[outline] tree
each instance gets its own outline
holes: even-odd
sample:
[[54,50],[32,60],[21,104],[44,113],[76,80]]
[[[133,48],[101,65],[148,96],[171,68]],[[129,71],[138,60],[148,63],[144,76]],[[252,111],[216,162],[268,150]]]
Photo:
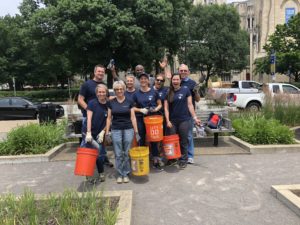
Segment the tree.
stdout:
[[198,5],[193,8],[187,23],[188,31],[188,36],[186,42],[184,43],[180,57],[182,61],[189,62],[193,69],[201,70],[202,75],[206,70],[206,84],[210,76],[216,74],[216,75],[233,70],[242,70],[247,64],[247,56],[249,53],[248,40],[248,36],[246,32],[240,30],[239,21],[239,15],[233,7],[224,4],[222,5],[214,5],[206,6]]
[[272,50],[276,52],[276,72],[289,75],[296,82],[300,81],[300,28],[299,30],[300,24],[300,13],[289,20],[287,24],[277,25],[274,33],[269,37],[268,42],[264,47],[267,53],[265,64],[261,65],[262,70],[257,70],[257,72],[263,72],[268,71],[267,68],[270,67],[269,61]]

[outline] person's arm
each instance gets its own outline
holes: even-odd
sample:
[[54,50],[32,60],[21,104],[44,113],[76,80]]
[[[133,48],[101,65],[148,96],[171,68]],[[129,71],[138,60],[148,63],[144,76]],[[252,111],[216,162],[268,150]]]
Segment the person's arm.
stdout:
[[87,132],[91,132],[92,124],[92,123],[91,120],[92,122],[93,111],[92,111],[88,109],[87,112]]
[[79,94],[78,97],[77,103],[79,104],[82,109],[87,110],[87,105],[85,101],[85,97]]
[[104,133],[108,134],[110,130],[111,122],[112,115],[111,114],[111,110],[112,109],[108,108],[106,124],[106,132]]
[[168,61],[167,57],[164,57],[163,61],[161,62],[159,62],[159,64],[163,72],[164,72],[165,78],[170,79],[172,75],[171,76],[171,71],[169,65],[168,66]]
[[195,90],[193,90],[194,94],[195,101],[198,102],[200,101],[200,98],[199,89]]
[[172,123],[170,122],[169,115],[169,105],[167,100],[164,100],[164,110],[166,121],[166,123],[167,127],[171,128],[172,127]]
[[198,119],[194,109],[194,107],[192,103],[192,97],[190,96],[187,97],[188,107],[189,111],[193,119],[197,125],[200,125],[201,121]]
[[162,107],[162,103],[160,99],[157,99],[156,104],[157,102],[157,106],[153,109],[153,112],[158,112]]
[[115,65],[111,65],[113,66],[110,68],[113,78],[113,81],[119,81],[120,79],[116,71]]
[[138,133],[137,121],[136,120],[135,113],[133,108],[132,107],[130,111],[131,115],[131,119],[133,127],[135,133]]

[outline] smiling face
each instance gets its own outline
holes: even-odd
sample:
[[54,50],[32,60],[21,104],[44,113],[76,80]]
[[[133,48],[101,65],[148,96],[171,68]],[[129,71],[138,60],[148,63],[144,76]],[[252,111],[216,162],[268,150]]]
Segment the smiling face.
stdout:
[[98,82],[103,82],[105,74],[105,70],[104,67],[97,66],[94,70],[94,80],[96,80]]
[[120,98],[124,96],[124,91],[125,91],[123,86],[121,85],[116,85],[114,88],[115,95]]
[[172,77],[171,83],[172,81],[172,85],[175,89],[176,88],[180,87],[181,81],[180,75],[178,74],[174,75]]
[[98,85],[100,86],[97,86],[96,90],[96,94],[97,98],[101,101],[106,100],[107,95],[107,91],[106,87],[102,86]]
[[140,86],[143,87],[149,87],[149,81],[148,77],[144,76],[141,76],[139,80],[140,82]]
[[163,85],[165,81],[163,75],[157,75],[155,80],[155,84],[154,84],[156,89],[160,89]]
[[127,88],[131,89],[132,88],[134,87],[135,80],[134,76],[127,76],[126,79],[126,84]]
[[188,76],[190,72],[188,66],[184,64],[181,64],[178,71],[180,75],[181,79],[183,79],[187,77],[188,77]]

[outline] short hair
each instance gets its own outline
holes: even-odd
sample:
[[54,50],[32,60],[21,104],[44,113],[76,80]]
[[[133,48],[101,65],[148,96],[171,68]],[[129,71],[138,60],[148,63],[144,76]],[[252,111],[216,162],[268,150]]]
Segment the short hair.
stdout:
[[129,78],[133,78],[135,81],[135,76],[132,74],[128,74],[124,77]]
[[95,89],[95,92],[97,95],[98,89],[103,88],[104,88],[108,96],[109,91],[108,93],[108,89],[106,85],[104,84],[98,84]]
[[121,80],[117,81],[116,80],[113,84],[113,88],[114,90],[119,87],[121,86],[124,90],[125,91],[126,90],[126,86],[124,82]]
[[104,68],[105,71],[105,67],[101,64],[96,64],[98,65],[95,65],[94,69],[94,73],[98,67],[103,68]]

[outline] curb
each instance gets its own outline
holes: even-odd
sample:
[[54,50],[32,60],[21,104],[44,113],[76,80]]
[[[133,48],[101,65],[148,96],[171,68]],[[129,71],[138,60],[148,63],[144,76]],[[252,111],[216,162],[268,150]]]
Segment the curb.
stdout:
[[294,193],[291,191],[296,190],[300,190],[300,184],[296,184],[292,185],[275,185],[271,186],[271,194],[280,201],[293,211],[300,217],[300,197],[299,197]]
[[287,153],[300,152],[300,144],[295,138],[295,141],[299,144],[281,145],[253,145],[246,142],[234,136],[230,136],[230,140],[237,145],[243,148],[248,151],[252,154],[271,153]]
[[[133,194],[132,190],[124,190],[122,191],[106,191],[96,192],[99,196],[106,197],[119,197],[119,201],[118,206],[119,211],[116,223],[115,225],[129,225],[131,224],[132,204],[132,198]],[[45,199],[46,195],[42,194],[35,194],[35,198],[38,199]],[[58,192],[57,194],[53,193],[55,197],[60,195]],[[79,192],[79,196],[82,196],[83,194]]]
[[26,163],[43,162],[47,162],[49,161],[65,148],[73,144],[73,142],[68,142],[59,145],[51,149],[47,152],[45,154],[27,155],[6,156],[0,156],[0,165],[5,164],[13,164]]

